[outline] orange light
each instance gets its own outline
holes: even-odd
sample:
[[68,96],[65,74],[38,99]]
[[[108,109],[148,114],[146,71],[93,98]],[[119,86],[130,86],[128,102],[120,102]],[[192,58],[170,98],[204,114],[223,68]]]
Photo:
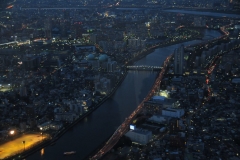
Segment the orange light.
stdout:
[[45,155],[44,154],[44,148],[42,148],[41,151],[41,156]]
[[13,5],[11,5],[6,8],[7,9],[13,8]]
[[206,83],[208,84],[209,83],[209,79],[206,79]]

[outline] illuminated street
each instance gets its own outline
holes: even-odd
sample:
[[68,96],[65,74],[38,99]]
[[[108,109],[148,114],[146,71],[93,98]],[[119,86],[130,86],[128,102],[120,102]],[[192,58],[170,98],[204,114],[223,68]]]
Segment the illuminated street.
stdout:
[[98,159],[100,158],[106,153],[110,150],[112,149],[112,148],[118,141],[122,136],[123,135],[127,132],[130,124],[135,117],[136,115],[140,113],[144,105],[144,102],[148,101],[154,94],[156,90],[157,90],[160,85],[162,79],[165,72],[165,70],[168,65],[169,61],[173,55],[172,54],[168,56],[164,62],[163,67],[161,71],[152,88],[146,97],[140,104],[132,114],[127,118],[125,120],[120,127],[116,130],[112,136],[108,141],[104,147],[94,156],[90,159]]
[[[36,144],[40,142],[47,137],[46,135],[36,134],[27,134],[8,142],[1,145],[0,146],[0,159],[3,159],[17,153],[24,151],[24,147],[26,150],[35,144]],[[24,143],[25,141],[25,145]]]
[[[149,100],[159,88],[160,84],[166,69],[168,66],[169,60],[172,58],[173,54],[170,54],[166,59],[163,64],[162,69],[154,84],[152,88],[144,99],[139,105],[133,113],[127,118],[125,120],[118,128],[106,143],[102,149],[101,149],[91,158],[92,160],[99,159],[104,155],[110,150],[112,149],[114,145],[116,145],[118,141],[128,130],[129,126],[132,122],[136,115],[140,113],[141,112],[145,102]],[[187,48],[195,46],[200,46],[204,44],[204,45],[208,43],[213,43],[218,40],[225,38],[228,34],[228,33],[229,32],[225,31],[225,27],[220,28],[225,35],[219,37],[212,40],[208,42],[204,42],[199,44],[186,46],[188,47]],[[212,66],[209,67],[212,68]]]

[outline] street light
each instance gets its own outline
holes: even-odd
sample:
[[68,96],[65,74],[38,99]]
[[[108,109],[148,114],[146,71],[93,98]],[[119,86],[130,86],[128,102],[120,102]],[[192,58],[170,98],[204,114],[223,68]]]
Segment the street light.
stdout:
[[22,142],[24,146],[24,152],[25,150],[25,141],[22,141]]
[[43,141],[43,132],[41,132],[42,139]]
[[11,134],[9,135],[12,135],[16,132],[13,130],[12,129],[9,133]]

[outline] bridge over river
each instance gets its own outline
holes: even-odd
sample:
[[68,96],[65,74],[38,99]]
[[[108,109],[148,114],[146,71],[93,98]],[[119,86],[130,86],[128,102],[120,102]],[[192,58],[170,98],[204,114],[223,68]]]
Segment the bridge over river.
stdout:
[[[118,128],[106,143],[95,155],[90,158],[90,160],[97,160],[99,159],[109,151],[111,150],[113,146],[115,146],[121,137],[129,130],[129,126],[132,122],[136,115],[139,114],[144,106],[144,102],[146,102],[154,95],[156,90],[158,90],[164,74],[169,63],[169,60],[172,58],[173,54],[170,54],[166,59],[163,64],[163,67],[160,72],[152,88],[144,99],[137,107],[128,118],[125,119],[125,120]],[[195,45],[191,45],[184,47],[187,49],[193,47],[197,47],[205,45],[219,41],[219,40],[227,38],[229,34],[225,29],[226,26],[220,28],[224,35],[221,36],[203,43],[199,43]],[[137,66],[127,66],[130,68],[137,68]],[[154,49],[157,46],[153,46]],[[139,68],[144,68],[144,66],[143,66]]]
[[144,71],[159,71],[163,68],[159,66],[153,66],[141,65],[139,66],[127,66],[126,68],[129,70]]

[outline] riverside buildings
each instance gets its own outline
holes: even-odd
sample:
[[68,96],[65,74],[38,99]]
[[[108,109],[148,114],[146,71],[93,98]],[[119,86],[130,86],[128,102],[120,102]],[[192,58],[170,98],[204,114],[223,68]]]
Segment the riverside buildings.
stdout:
[[135,128],[135,129],[128,131],[125,135],[125,136],[130,138],[133,142],[138,143],[142,145],[145,145],[151,140],[152,136],[152,132],[147,130],[144,130],[139,128]]
[[[227,43],[222,43],[217,46],[218,50],[209,57],[204,63],[212,64],[211,68],[203,73],[199,72],[193,72],[180,78],[180,83],[172,80],[172,75],[168,73],[165,74],[166,80],[168,77],[168,83],[162,84],[161,87],[166,88],[173,85],[175,86],[175,91],[169,94],[167,98],[178,99],[171,108],[171,111],[175,110],[184,111],[178,116],[168,113],[164,113],[169,109],[165,109],[163,105],[158,106],[159,108],[158,113],[150,112],[146,112],[146,110],[152,111],[152,108],[149,108],[149,103],[144,104],[146,107],[142,115],[148,115],[145,113],[154,113],[150,118],[146,118],[146,121],[142,120],[135,126],[152,131],[152,138],[150,142],[140,147],[134,143],[129,147],[128,146],[122,147],[121,151],[126,150],[124,154],[115,153],[115,156],[124,159],[191,159],[195,158],[202,159],[220,158],[233,159],[239,159],[239,136],[240,130],[235,128],[239,123],[239,110],[238,110],[240,97],[238,93],[239,89],[239,78],[240,74],[238,70],[240,54],[240,49],[239,40],[235,40]],[[210,61],[213,60],[222,55],[221,61]],[[135,139],[130,137],[133,143],[137,141]],[[158,101],[164,104],[163,98]],[[193,63],[190,59],[186,63]],[[172,60],[171,64],[175,64],[175,60]],[[141,119],[140,118],[136,118],[135,122]],[[208,49],[211,50],[215,48],[215,47]],[[213,70],[212,66],[216,66]],[[189,69],[194,71],[194,68]]]

